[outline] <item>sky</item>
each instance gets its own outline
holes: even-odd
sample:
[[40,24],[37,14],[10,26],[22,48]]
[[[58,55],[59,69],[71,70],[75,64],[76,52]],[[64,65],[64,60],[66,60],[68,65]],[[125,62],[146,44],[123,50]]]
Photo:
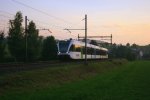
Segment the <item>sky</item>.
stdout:
[[[9,20],[14,18],[14,14],[15,15],[17,11],[21,11],[23,15],[28,17],[29,21],[33,20],[36,24],[37,25],[37,29],[49,29],[53,32],[51,33],[47,32],[49,31],[40,30],[40,35],[44,36],[48,36],[52,35],[57,39],[67,39],[71,38],[76,39],[79,33],[80,36],[84,36],[84,30],[80,31],[78,30],[69,32],[64,30],[66,28],[79,29],[83,29],[84,27],[84,20],[85,14],[87,14],[88,36],[108,36],[112,34],[113,36],[113,43],[122,44],[130,43],[131,44],[135,43],[141,45],[145,45],[150,44],[150,19],[149,21],[150,15],[150,0],[1,0],[0,5],[0,30],[4,30],[6,34],[7,33],[9,25]],[[24,27],[24,23],[23,21],[23,25]]]

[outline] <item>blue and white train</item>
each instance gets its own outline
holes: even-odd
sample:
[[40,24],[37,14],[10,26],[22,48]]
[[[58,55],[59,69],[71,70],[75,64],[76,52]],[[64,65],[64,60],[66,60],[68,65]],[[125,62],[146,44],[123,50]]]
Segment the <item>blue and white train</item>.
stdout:
[[[85,59],[85,42],[83,42],[75,40],[68,40],[66,41],[59,41],[57,45],[58,47],[58,57],[63,60],[64,59]],[[107,59],[108,57],[108,49],[101,47],[97,46],[87,43],[87,59]]]

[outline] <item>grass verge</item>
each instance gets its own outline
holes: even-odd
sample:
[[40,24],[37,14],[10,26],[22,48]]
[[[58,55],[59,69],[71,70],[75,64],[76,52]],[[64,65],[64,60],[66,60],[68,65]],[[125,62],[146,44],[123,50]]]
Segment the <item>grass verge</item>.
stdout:
[[[149,79],[150,73],[149,74],[150,68],[150,62],[148,61],[142,61],[130,62],[124,65],[124,61],[113,61],[111,62],[107,62],[95,63],[91,64],[88,66],[76,65],[72,65],[56,68],[49,68],[41,70],[31,71],[20,73],[18,73],[12,76],[10,75],[1,77],[1,81],[2,80],[6,81],[0,83],[2,87],[1,88],[2,93],[0,99],[7,100],[14,100],[12,99],[19,100],[73,100],[150,100],[150,95],[149,97],[150,89],[150,77]],[[1,83],[9,83],[6,85]]]

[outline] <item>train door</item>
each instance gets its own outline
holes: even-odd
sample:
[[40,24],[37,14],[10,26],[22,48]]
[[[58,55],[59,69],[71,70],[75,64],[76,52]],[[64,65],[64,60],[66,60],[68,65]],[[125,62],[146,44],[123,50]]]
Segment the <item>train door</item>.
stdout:
[[93,48],[91,48],[91,58],[94,59],[96,58],[96,50]]
[[96,49],[94,49],[94,58],[96,58]]
[[81,46],[81,59],[83,59],[83,48],[85,48]]

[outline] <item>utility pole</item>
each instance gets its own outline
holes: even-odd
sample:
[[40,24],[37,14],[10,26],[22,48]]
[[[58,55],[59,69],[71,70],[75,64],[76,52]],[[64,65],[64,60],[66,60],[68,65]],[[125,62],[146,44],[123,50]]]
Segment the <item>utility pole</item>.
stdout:
[[85,15],[85,65],[87,65],[87,15]]
[[27,49],[28,48],[27,41],[27,33],[28,35],[27,30],[27,19],[28,21],[27,16],[25,16],[25,49],[26,47],[25,53],[26,63],[28,59],[28,55],[27,52],[28,54]]
[[[85,28],[84,29],[63,29],[66,30],[71,33],[71,31],[69,30],[85,30],[85,59],[84,64],[87,65],[88,65],[87,60],[87,16],[86,14],[84,19],[85,21]],[[79,38],[79,33],[78,35],[78,40]]]
[[112,33],[111,35],[111,46],[112,44]]

